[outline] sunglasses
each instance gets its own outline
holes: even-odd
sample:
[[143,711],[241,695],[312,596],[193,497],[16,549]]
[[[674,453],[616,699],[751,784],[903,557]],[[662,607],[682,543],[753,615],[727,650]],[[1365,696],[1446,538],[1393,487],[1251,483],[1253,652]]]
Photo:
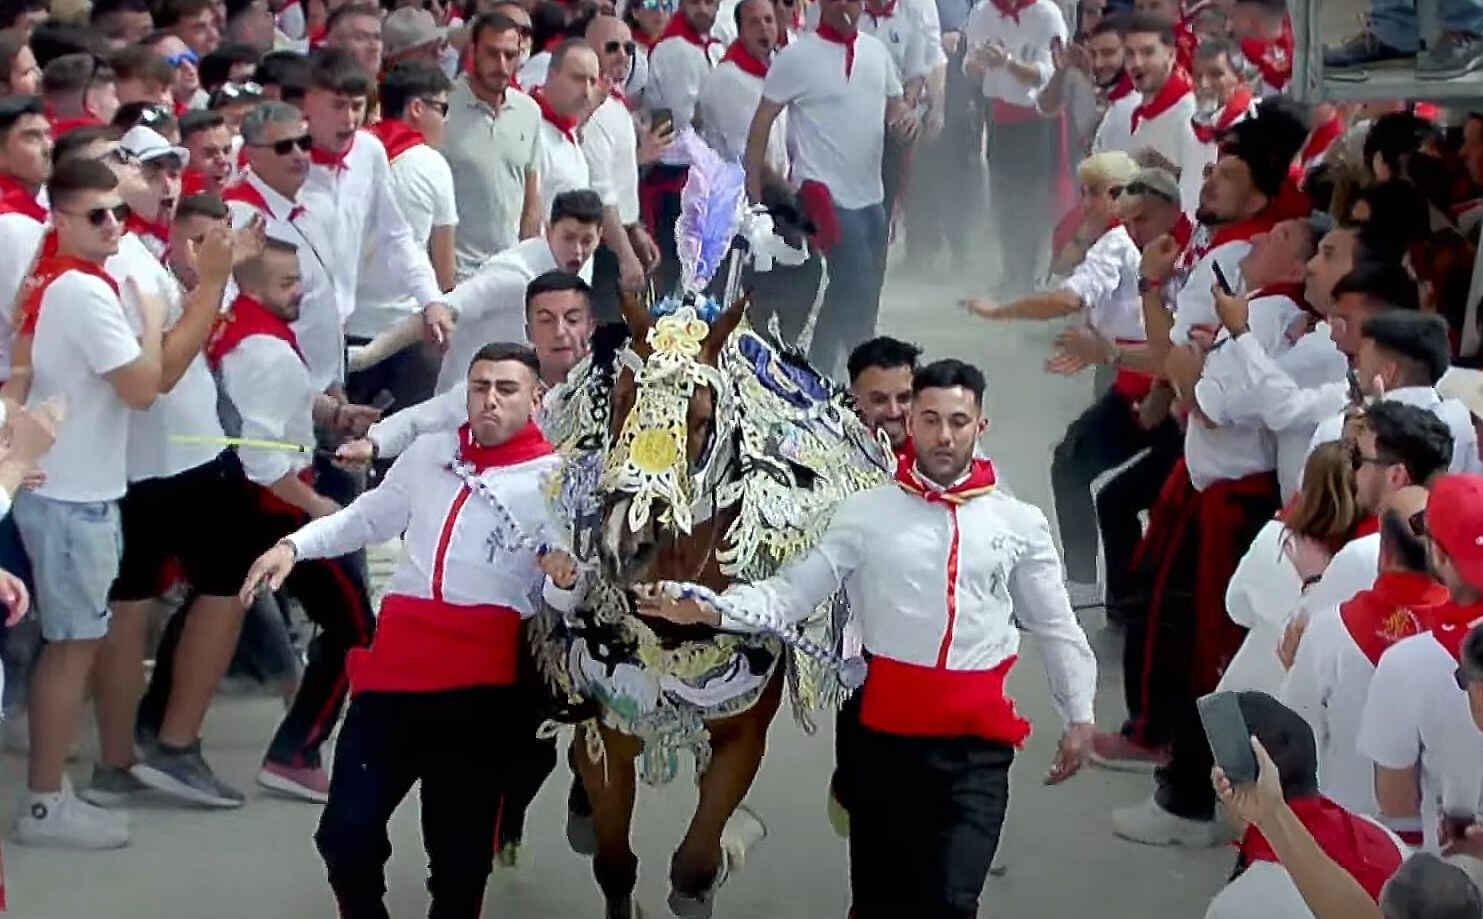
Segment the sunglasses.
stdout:
[[427,106],[437,112],[441,116],[446,117],[450,107],[448,101],[425,98],[420,99]]
[[139,161],[134,154],[120,145],[112,148],[100,155],[97,160],[104,163],[121,166],[137,165]]
[[141,110],[139,115],[135,122],[135,125],[142,125],[151,127],[173,116],[161,106],[151,106]]
[[1365,456],[1357,447],[1351,451],[1351,459],[1353,471],[1357,472],[1366,465],[1387,466],[1393,465],[1398,461],[1379,455],[1373,457]]
[[121,203],[111,207],[99,207],[90,209],[84,212],[62,212],[74,216],[83,216],[93,228],[102,228],[110,219],[121,225],[125,222],[129,214],[129,207],[125,204]]
[[610,55],[615,54],[621,51],[631,58],[635,55],[637,46],[635,41],[621,42],[616,40],[612,40],[605,43],[603,47],[605,53]]
[[306,134],[293,138],[287,138],[271,143],[259,143],[247,144],[252,147],[269,148],[277,155],[281,156],[288,155],[296,145],[300,151],[307,152],[311,149],[312,143],[310,135]]
[[178,69],[183,64],[188,63],[194,66],[198,64],[199,59],[195,52],[191,49],[187,49],[165,57],[165,61],[174,69]]
[[213,102],[219,99],[234,100],[246,97],[256,98],[263,94],[263,87],[254,81],[247,81],[240,83],[229,81],[220,86],[213,95]]

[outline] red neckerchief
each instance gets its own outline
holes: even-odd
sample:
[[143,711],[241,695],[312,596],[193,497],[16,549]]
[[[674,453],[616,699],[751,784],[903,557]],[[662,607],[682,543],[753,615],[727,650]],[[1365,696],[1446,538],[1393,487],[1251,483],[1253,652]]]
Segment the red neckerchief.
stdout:
[[652,51],[655,46],[667,35],[663,32],[657,36],[650,36],[642,32],[634,31],[633,36],[636,44],[645,49],[646,54]]
[[1195,226],[1188,214],[1181,212],[1175,224],[1169,233],[1183,251],[1188,246],[1194,233]]
[[324,44],[327,38],[327,26],[321,25],[309,32],[307,39],[309,49],[312,50],[319,48]]
[[561,116],[552,108],[542,88],[537,88],[532,94],[539,107],[542,117],[570,142],[574,145],[578,143],[575,133],[578,118]]
[[1469,632],[1482,621],[1483,604],[1475,604],[1461,607],[1449,601],[1433,611],[1433,624],[1431,632],[1434,638],[1450,655],[1456,661],[1461,662],[1461,652],[1463,643]]
[[1297,159],[1305,170],[1317,164],[1317,162],[1343,133],[1344,126],[1342,121],[1337,115],[1313,129]]
[[[1288,800],[1288,805],[1322,850],[1357,881],[1372,898],[1378,898],[1381,888],[1402,862],[1402,855],[1392,838],[1381,827],[1349,812],[1325,797]],[[1256,826],[1249,826],[1240,845],[1241,861],[1248,865],[1258,861],[1281,862]]]
[[1182,69],[1175,67],[1153,99],[1145,102],[1134,109],[1131,119],[1132,132],[1136,132],[1141,120],[1152,120],[1167,111],[1179,102],[1184,96],[1192,91],[1192,85],[1189,78]]
[[1249,115],[1254,95],[1249,88],[1243,85],[1238,87],[1216,117],[1208,125],[1192,120],[1192,127],[1197,138],[1200,142],[1208,144],[1214,143],[1219,136],[1235,124]]
[[996,482],[995,472],[991,462],[985,459],[973,458],[971,472],[965,480],[944,490],[926,485],[918,475],[915,466],[914,451],[903,451],[896,468],[895,481],[902,489],[931,503],[961,504],[992,491]]
[[209,182],[209,178],[203,170],[188,168],[181,173],[181,197],[207,193]]
[[347,158],[354,146],[355,139],[353,135],[351,142],[347,144],[344,150],[334,154],[317,146],[311,146],[310,153],[310,159],[312,164],[326,167],[333,173],[337,174],[348,170]]
[[823,40],[843,46],[845,55],[845,75],[847,82],[851,76],[855,55],[855,48],[858,32],[852,32],[848,36],[826,23],[821,23],[815,30],[814,34]]
[[758,59],[745,48],[742,42],[738,39],[731,44],[722,58],[722,62],[730,61],[745,73],[760,79],[766,76],[768,69],[768,63]]
[[1285,14],[1279,36],[1272,40],[1254,39],[1244,39],[1239,42],[1242,54],[1260,73],[1264,83],[1279,92],[1284,90],[1291,78],[1294,52],[1294,38],[1290,17]]
[[84,127],[98,126],[104,123],[92,115],[85,115],[77,118],[65,119],[57,119],[49,115],[48,120],[50,121],[53,139],[59,138],[70,131]]
[[[222,197],[224,202],[239,202],[244,203],[260,211],[266,217],[273,217],[272,212],[266,200],[257,188],[252,185],[243,177],[223,190]],[[305,213],[305,207],[295,202],[291,207],[287,220],[292,222]]]
[[1105,98],[1110,103],[1116,102],[1134,92],[1135,88],[1131,75],[1125,70],[1107,92]]
[[1034,5],[1037,0],[992,0],[993,5],[998,11],[1002,18],[1012,19],[1016,24],[1020,24],[1020,13]]
[[864,5],[863,10],[871,19],[873,26],[878,27],[880,20],[891,18],[895,14],[898,4],[898,0],[888,0],[888,2],[878,11],[872,9],[868,2]]
[[219,318],[205,347],[205,355],[210,366],[214,369],[219,368],[223,358],[245,339],[255,335],[267,335],[287,343],[299,357],[303,359],[295,334],[287,321],[272,313],[258,301],[244,294],[239,294],[226,313]]
[[700,49],[709,63],[709,46],[721,43],[708,35],[702,36],[683,14],[676,13],[670,20],[659,40],[670,38],[679,38]]
[[1360,592],[1339,606],[1341,621],[1359,649],[1373,665],[1377,665],[1382,654],[1392,645],[1433,626],[1433,611],[1448,600],[1447,588],[1425,574],[1406,572],[1386,572],[1380,574],[1372,588]]
[[158,239],[168,243],[170,235],[170,224],[149,221],[131,211],[126,218],[124,226],[125,232],[133,233],[139,236]]
[[386,118],[379,121],[368,130],[382,142],[385,148],[389,162],[395,160],[399,155],[416,146],[425,144],[426,140],[423,134],[402,120]]
[[1230,242],[1239,241],[1248,241],[1257,234],[1270,231],[1277,221],[1267,214],[1271,210],[1270,206],[1254,217],[1244,220],[1221,224],[1212,231],[1208,251]]
[[17,335],[34,335],[44,293],[50,285],[69,271],[77,271],[103,280],[117,297],[119,294],[118,284],[100,264],[71,255],[43,254],[23,284],[19,294]]
[[462,461],[473,466],[475,472],[480,473],[492,467],[514,465],[553,453],[554,449],[534,422],[530,421],[507,441],[491,446],[482,446],[473,440],[470,426],[465,424],[459,428],[459,454]]
[[18,213],[44,224],[48,219],[48,212],[37,200],[35,195],[14,177],[0,174],[0,213]]

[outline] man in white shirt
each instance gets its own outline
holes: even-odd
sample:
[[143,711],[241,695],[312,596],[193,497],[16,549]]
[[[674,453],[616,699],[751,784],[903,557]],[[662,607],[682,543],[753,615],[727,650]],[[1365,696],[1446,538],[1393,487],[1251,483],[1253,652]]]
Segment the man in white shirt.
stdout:
[[542,213],[549,213],[556,197],[563,192],[588,188],[592,183],[589,165],[578,134],[581,121],[593,108],[598,98],[600,69],[597,55],[583,39],[568,39],[553,50],[547,80],[533,95],[541,113],[537,159]]
[[603,212],[600,198],[590,189],[558,194],[544,234],[523,242],[486,263],[478,273],[459,284],[446,298],[446,307],[437,304],[421,316],[431,336],[445,335],[448,345],[435,389],[442,394],[461,380],[458,368],[466,368],[473,354],[490,341],[519,341],[525,339],[525,308],[526,286],[537,276],[552,269],[591,274],[590,260],[600,234]]
[[188,162],[182,177],[182,196],[193,194],[207,194],[220,196],[233,177],[233,133],[220,113],[193,109],[180,116],[181,145],[188,151]]
[[[333,558],[405,533],[406,547],[381,605],[377,640],[354,653],[349,674],[353,699],[339,740],[332,792],[315,835],[342,916],[384,916],[384,865],[392,852],[386,825],[404,796],[420,781],[432,915],[477,917],[492,864],[504,782],[513,754],[525,741],[520,729],[530,717],[528,696],[516,685],[522,655],[521,622],[538,611],[535,592],[563,610],[575,604],[576,567],[564,551],[539,552],[522,537],[552,529],[542,483],[560,460],[530,418],[538,397],[537,360],[528,347],[492,342],[466,367],[466,410],[461,428],[424,435],[395,463],[381,484],[348,507],[290,533],[258,560],[241,591],[248,598],[261,586],[277,589],[307,560]],[[513,527],[514,544],[491,544],[488,534]]]
[[1208,152],[1195,136],[1191,120],[1198,110],[1190,78],[1177,65],[1173,25],[1166,19],[1146,14],[1136,14],[1124,30],[1127,65],[1136,90],[1109,106],[1093,143],[1093,150],[1120,149],[1136,156],[1151,148],[1179,172],[1182,204],[1189,213],[1198,207],[1205,166],[1209,165]]
[[[1236,694],[1243,722],[1274,764],[1286,807],[1323,853],[1357,881],[1370,896],[1378,896],[1386,880],[1399,868],[1408,851],[1402,842],[1374,820],[1330,800],[1321,793],[1319,775],[1322,760],[1312,731],[1300,716],[1264,692],[1243,692]],[[1205,919],[1311,919],[1312,915],[1288,871],[1261,830],[1231,815],[1242,833],[1235,877],[1211,900]]]
[[[37,257],[37,245],[48,219],[48,211],[38,198],[51,171],[54,150],[49,127],[40,101],[32,97],[14,97],[0,102],[0,303],[14,304],[18,290]],[[0,379],[10,377],[13,310],[0,310]]]
[[602,198],[604,207],[603,242],[594,259],[594,288],[597,293],[596,309],[602,321],[615,321],[620,318],[618,292],[639,293],[660,259],[659,248],[641,220],[639,197],[639,140],[623,87],[630,74],[637,49],[629,26],[616,16],[594,16],[586,31],[586,40],[600,61],[602,98],[581,129],[581,147],[589,167],[591,188]]
[[[1373,762],[1357,753],[1356,742],[1369,685],[1382,654],[1399,640],[1432,628],[1435,611],[1448,599],[1447,589],[1433,578],[1428,569],[1425,541],[1410,530],[1409,519],[1424,510],[1428,494],[1421,486],[1405,486],[1387,496],[1380,518],[1379,572],[1373,585],[1340,604],[1313,611],[1282,687],[1280,698],[1309,722],[1319,743],[1320,785],[1324,795],[1351,811],[1378,817]],[[1389,824],[1396,832],[1415,831],[1414,844],[1420,843],[1419,825]]]
[[848,349],[874,335],[884,274],[887,234],[880,165],[887,123],[914,130],[915,122],[902,101],[902,87],[888,52],[876,38],[856,31],[862,8],[861,0],[821,0],[819,27],[788,44],[773,60],[764,82],[763,96],[749,130],[745,161],[749,199],[762,202],[768,143],[776,118],[787,110],[793,181],[798,183],[803,206],[816,229],[812,240],[828,261],[830,278],[815,324],[809,355],[811,364],[825,374],[841,376]]
[[[851,761],[838,764],[850,790],[850,877],[854,914],[861,919],[912,916],[975,917],[1008,802],[1008,772],[1015,748],[1031,731],[1004,693],[1004,679],[1016,659],[1017,623],[1037,635],[1064,734],[1046,781],[1060,782],[1077,772],[1092,731],[1096,662],[1064,592],[1061,568],[1045,517],[1038,509],[995,490],[993,464],[974,457],[974,444],[988,423],[982,412],[983,377],[974,367],[946,359],[924,367],[914,376],[911,432],[917,459],[900,465],[894,482],[851,496],[840,505],[819,545],[766,581],[730,587],[722,597],[778,628],[787,628],[843,586],[871,659]],[[751,628],[707,605],[641,591],[643,611],[679,622],[738,630]]]
[[[156,297],[142,300],[137,336],[103,263],[118,250],[124,208],[113,171],[97,161],[75,160],[56,167],[47,188],[58,245],[56,256],[43,258],[33,273],[22,332],[32,332],[33,371],[28,406],[60,396],[66,400],[70,420],[41,466],[46,484],[15,496],[13,512],[36,576],[36,598],[45,644],[33,673],[29,706],[30,739],[26,801],[14,835],[18,842],[88,849],[118,848],[129,841],[128,827],[121,819],[76,799],[64,774],[64,759],[76,733],[89,677],[109,630],[108,592],[119,569],[122,533],[118,502],[125,494],[127,474],[124,450],[131,408],[147,409],[161,392],[163,301]],[[110,704],[136,705],[136,700],[110,699]]]
[[1035,97],[1053,75],[1052,50],[1068,40],[1065,18],[1053,0],[982,0],[968,19],[964,34],[969,50],[963,65],[967,75],[980,82],[990,125],[988,152],[993,225],[1016,228],[1014,232],[998,232],[1000,260],[999,291],[1004,298],[1027,294],[1042,277],[1048,255],[1050,230],[1056,217],[1054,199],[1056,166],[1061,160],[1062,114],[1043,115],[1035,105]]
[[[738,160],[744,157],[751,120],[762,98],[764,80],[779,45],[778,23],[771,0],[741,0],[733,9],[739,36],[703,82],[695,111],[702,138],[723,157]],[[802,334],[817,297],[822,277],[823,259],[817,251],[810,251],[806,262],[797,266],[774,265],[772,271],[756,272],[744,266],[744,283],[753,293],[748,317],[756,328],[765,329],[775,315],[783,342],[795,344]],[[774,123],[768,138],[764,163],[767,174],[764,197],[792,198],[788,185],[789,167],[785,112]],[[787,237],[797,231],[780,227],[780,233]]]
[[[428,252],[440,291],[450,291],[455,283],[455,233],[459,220],[451,171],[441,152],[451,83],[435,64],[413,60],[394,65],[382,81],[378,99],[382,118],[368,130],[381,141],[387,152],[393,196],[415,242]],[[399,352],[373,365],[355,366],[346,378],[346,390],[349,400],[369,405],[384,391],[396,400],[393,406],[404,407],[420,402],[432,394],[439,361],[435,349],[412,347]],[[419,305],[409,295],[392,293],[402,287],[390,273],[377,247],[366,247],[355,311],[347,324],[347,341],[352,349],[365,345],[377,335],[416,313]]]
[[478,16],[470,27],[469,64],[451,91],[443,151],[451,169],[462,225],[456,240],[456,273],[459,281],[473,274],[485,261],[521,240],[538,234],[545,214],[540,203],[537,149],[541,114],[535,102],[510,84],[521,54],[521,35],[516,22],[503,14],[495,13]]
[[1417,521],[1427,538],[1430,566],[1450,592],[1450,601],[1436,611],[1432,629],[1396,643],[1382,655],[1369,687],[1357,743],[1358,753],[1375,761],[1375,790],[1381,814],[1386,819],[1420,818],[1425,847],[1434,851],[1439,847],[1439,826],[1445,813],[1476,815],[1483,781],[1483,736],[1471,716],[1469,696],[1456,677],[1463,640],[1483,613],[1483,476],[1443,475],[1432,484],[1425,514]]
[[324,48],[313,58],[310,87],[301,104],[312,143],[310,154],[311,165],[300,194],[306,209],[303,220],[315,231],[316,238],[329,240],[328,249],[322,253],[334,288],[337,313],[333,330],[337,352],[333,355],[305,354],[314,368],[333,358],[336,370],[331,382],[343,382],[344,325],[355,311],[359,279],[366,252],[375,252],[391,283],[384,292],[387,296],[409,296],[418,309],[443,298],[425,246],[417,241],[395,202],[385,148],[368,132],[358,131],[372,87],[370,78],[346,52]]
[[677,131],[694,124],[696,102],[704,80],[726,51],[726,44],[711,35],[718,13],[718,0],[681,0],[664,34],[649,54],[649,73],[644,92],[646,107],[652,112],[669,111]]
[[913,151],[919,143],[934,143],[943,130],[946,112],[945,97],[947,60],[935,0],[865,0],[864,15],[858,22],[861,31],[875,36],[885,45],[892,58],[903,86],[904,103],[915,115],[920,126],[918,135],[899,139],[889,135],[885,143],[882,162],[884,195],[883,205],[889,219],[894,219],[912,171]]
[[[207,357],[218,373],[222,392],[238,422],[233,435],[298,445],[302,450],[241,450],[238,455],[255,494],[256,512],[243,523],[258,547],[270,545],[311,518],[324,517],[340,507],[315,486],[309,470],[316,426],[333,427],[343,408],[315,385],[290,325],[302,299],[300,258],[292,243],[270,238],[262,254],[238,267],[236,277],[239,292],[207,349]],[[276,793],[322,804],[327,799],[329,780],[319,751],[333,730],[345,698],[346,658],[351,649],[369,644],[374,625],[362,567],[344,556],[305,565],[287,585],[318,628],[298,690],[269,746],[256,781]],[[253,599],[239,594],[246,606]]]

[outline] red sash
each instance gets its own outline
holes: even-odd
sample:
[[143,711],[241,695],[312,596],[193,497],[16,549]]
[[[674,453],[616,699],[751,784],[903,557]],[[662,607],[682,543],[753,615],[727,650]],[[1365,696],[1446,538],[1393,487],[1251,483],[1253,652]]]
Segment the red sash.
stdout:
[[532,92],[532,97],[537,102],[543,119],[550,124],[568,141],[574,145],[578,143],[575,133],[577,125],[577,118],[560,115],[552,108],[546,95],[542,88],[538,88]]
[[1133,112],[1131,118],[1131,127],[1134,134],[1138,129],[1141,121],[1155,119],[1173,107],[1186,95],[1192,92],[1193,87],[1189,78],[1181,68],[1175,67],[1155,97],[1139,105]]
[[[1403,856],[1392,838],[1380,827],[1347,811],[1325,797],[1288,800],[1289,806],[1323,851],[1355,879],[1372,898],[1378,899],[1382,887],[1400,866]],[[1249,864],[1259,861],[1280,862],[1269,843],[1254,825],[1247,829],[1240,846],[1242,863]]]
[[1297,159],[1305,173],[1316,166],[1336,140],[1340,138],[1344,131],[1344,124],[1338,115],[1313,128]]
[[0,213],[18,213],[44,224],[48,219],[48,212],[38,201],[33,193],[12,176],[0,175]]
[[294,331],[286,321],[270,312],[259,301],[240,293],[227,312],[219,319],[205,347],[205,354],[209,365],[214,369],[219,368],[222,359],[244,340],[254,335],[266,335],[286,342],[302,360],[303,356],[299,348]]
[[745,73],[760,79],[765,77],[768,69],[768,63],[759,60],[747,50],[739,39],[730,45],[722,59],[723,62],[730,61]]
[[43,256],[23,284],[20,292],[17,329],[17,335],[34,335],[44,294],[49,286],[69,271],[77,271],[102,279],[116,296],[120,295],[117,283],[100,264],[73,256],[52,254]]
[[352,695],[371,691],[400,692],[430,692],[489,685],[511,685],[516,681],[521,643],[521,615],[511,608],[493,605],[466,606],[390,593],[383,598],[375,636],[369,647],[351,649],[345,663]]
[[1235,124],[1249,116],[1253,100],[1253,95],[1250,89],[1243,85],[1238,88],[1213,120],[1207,124],[1196,121],[1191,123],[1197,139],[1206,144],[1215,143],[1219,136]]
[[402,120],[386,118],[367,129],[381,141],[386,150],[388,161],[394,161],[399,155],[416,146],[426,144],[424,135]]
[[1279,36],[1274,40],[1245,39],[1240,42],[1241,53],[1260,72],[1263,82],[1278,92],[1284,91],[1291,78],[1294,52],[1294,38],[1290,17],[1285,15]]
[[1383,652],[1397,642],[1432,626],[1434,611],[1448,601],[1448,590],[1427,575],[1407,572],[1387,572],[1380,575],[1371,589],[1362,591],[1339,606],[1339,614],[1346,629],[1358,648],[1373,665],[1377,665]]

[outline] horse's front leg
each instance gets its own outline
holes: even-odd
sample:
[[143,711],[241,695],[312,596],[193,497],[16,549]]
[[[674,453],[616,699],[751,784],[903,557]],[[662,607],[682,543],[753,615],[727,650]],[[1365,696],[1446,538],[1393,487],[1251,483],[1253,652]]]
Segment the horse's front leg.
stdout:
[[635,737],[599,726],[605,759],[600,763],[593,760],[583,739],[579,736],[574,746],[574,761],[591,806],[593,827],[597,843],[597,852],[593,859],[594,874],[605,899],[606,919],[631,919],[635,914],[632,898],[637,876],[638,860],[630,845],[630,832],[636,793],[636,760],[642,748],[642,742]]
[[672,859],[670,877],[674,894],[683,899],[706,904],[698,914],[706,916],[710,890],[721,866],[721,838],[725,826],[747,794],[759,769],[765,749],[768,728],[779,707],[784,682],[781,662],[767,687],[754,706],[739,715],[707,723],[712,751],[709,766],[699,779],[699,803],[683,841]]

